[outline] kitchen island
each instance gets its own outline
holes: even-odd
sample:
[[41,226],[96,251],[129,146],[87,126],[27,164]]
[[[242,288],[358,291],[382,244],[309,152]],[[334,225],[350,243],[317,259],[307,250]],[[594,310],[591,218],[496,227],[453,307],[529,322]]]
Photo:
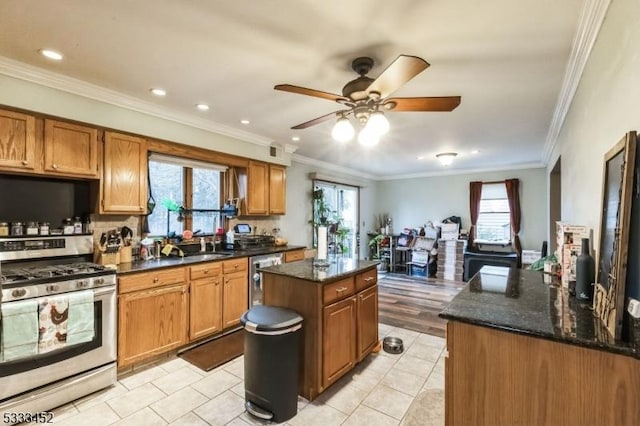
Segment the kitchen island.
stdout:
[[378,342],[378,313],[377,262],[339,258],[327,267],[315,267],[310,259],[259,269],[263,274],[264,305],[278,306],[293,309],[303,317],[303,342],[299,389],[299,394],[311,401],[373,351]]
[[637,349],[626,343],[613,340],[597,318],[593,316],[590,302],[581,303],[560,286],[545,283],[541,272],[508,268],[484,266],[440,315],[447,320],[447,357],[445,361],[445,424],[450,425],[636,425],[640,423],[640,362]]

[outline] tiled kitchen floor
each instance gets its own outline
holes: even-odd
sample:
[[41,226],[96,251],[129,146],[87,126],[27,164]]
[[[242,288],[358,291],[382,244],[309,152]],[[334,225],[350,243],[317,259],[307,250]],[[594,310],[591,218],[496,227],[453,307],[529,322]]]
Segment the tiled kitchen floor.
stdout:
[[[241,357],[209,372],[205,372],[178,357],[123,378],[112,388],[96,393],[54,410],[55,425],[145,425],[257,425],[265,423],[251,418],[244,409],[243,357]],[[437,337],[380,324],[380,339],[387,335],[403,338],[405,349],[403,354],[395,355],[385,353],[373,354],[311,403],[299,397],[298,414],[286,423],[295,426],[320,425],[324,426],[341,425],[440,425],[444,423],[444,409],[441,394],[437,392],[433,401],[422,399],[420,404],[428,403],[430,409],[421,411],[418,419],[415,415],[416,407],[410,407],[419,394],[437,389],[444,389],[444,339]]]

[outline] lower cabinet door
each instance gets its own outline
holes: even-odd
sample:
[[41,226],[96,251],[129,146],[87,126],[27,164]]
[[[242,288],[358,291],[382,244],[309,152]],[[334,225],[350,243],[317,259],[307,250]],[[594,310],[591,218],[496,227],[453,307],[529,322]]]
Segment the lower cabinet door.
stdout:
[[118,317],[118,365],[123,366],[178,347],[187,342],[187,319],[188,293],[186,284],[176,285],[128,293],[119,296]]
[[369,354],[378,342],[378,287],[375,285],[357,294],[357,356],[359,362]]
[[325,388],[342,376],[342,375],[353,367],[356,361],[356,298],[355,296],[324,307],[323,317],[322,372],[322,386]]
[[222,276],[214,277],[195,280],[191,282],[190,295],[190,319],[189,336],[191,340],[196,339],[219,332],[222,328]]
[[236,272],[238,273],[225,274],[223,278],[224,279],[223,296],[223,323],[222,325],[224,329],[234,326],[240,323],[240,319],[242,315],[248,308],[248,276],[246,272]]

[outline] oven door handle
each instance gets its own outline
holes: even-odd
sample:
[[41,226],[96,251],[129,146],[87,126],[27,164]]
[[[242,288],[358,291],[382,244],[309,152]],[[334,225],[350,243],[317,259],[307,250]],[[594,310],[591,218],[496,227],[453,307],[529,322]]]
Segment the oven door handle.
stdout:
[[94,289],[94,296],[96,297],[113,293],[117,292],[116,291],[116,286],[108,286],[104,287],[100,287],[96,289]]

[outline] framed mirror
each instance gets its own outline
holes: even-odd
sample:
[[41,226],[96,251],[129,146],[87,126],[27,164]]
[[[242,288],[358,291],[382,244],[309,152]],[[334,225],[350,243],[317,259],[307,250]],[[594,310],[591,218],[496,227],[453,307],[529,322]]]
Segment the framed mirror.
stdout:
[[620,338],[621,333],[626,279],[626,269],[630,223],[631,199],[633,184],[636,149],[636,132],[630,132],[604,155],[602,201],[600,225],[597,275],[594,294],[594,310],[609,332],[616,339]]

